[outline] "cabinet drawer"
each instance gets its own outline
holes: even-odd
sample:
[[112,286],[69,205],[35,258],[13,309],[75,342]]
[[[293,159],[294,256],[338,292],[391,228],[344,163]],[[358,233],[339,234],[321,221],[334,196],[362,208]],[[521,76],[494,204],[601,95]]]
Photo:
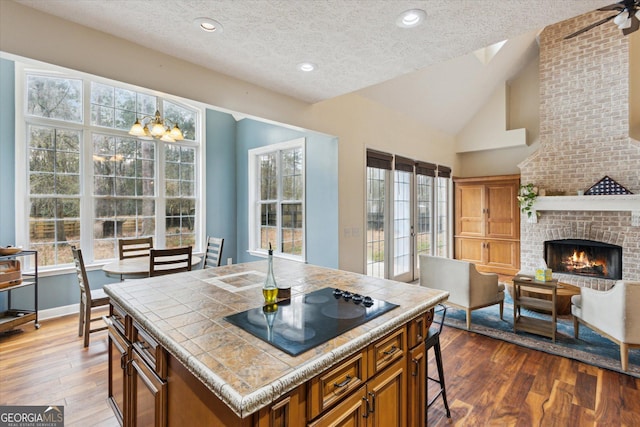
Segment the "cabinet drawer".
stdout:
[[395,331],[373,344],[372,344],[370,352],[369,369],[369,376],[371,377],[395,361],[403,357],[406,351],[407,335],[405,327],[401,327]]
[[426,313],[416,318],[415,318],[408,323],[408,332],[407,336],[408,346],[409,349],[413,348],[419,344],[423,343],[426,336],[426,331],[428,330],[427,321],[427,313]]
[[140,327],[137,322],[134,321],[132,331],[132,346],[145,361],[155,372],[161,379],[165,379],[167,374],[166,353],[160,344]]
[[310,419],[314,418],[321,413],[348,395],[354,390],[360,387],[367,379],[367,351],[364,349],[354,356],[342,362],[333,368],[311,380],[308,393],[308,410]]
[[130,338],[130,333],[129,335],[130,327],[130,317],[127,316],[122,308],[112,302],[110,305],[110,320],[114,328],[118,330],[122,335],[128,339]]

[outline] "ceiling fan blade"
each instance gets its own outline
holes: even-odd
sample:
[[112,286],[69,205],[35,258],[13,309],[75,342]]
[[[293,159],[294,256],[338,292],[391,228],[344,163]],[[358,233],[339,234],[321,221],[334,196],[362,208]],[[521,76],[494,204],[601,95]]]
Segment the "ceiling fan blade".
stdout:
[[620,3],[616,3],[606,6],[596,9],[599,11],[621,11],[625,9],[625,7],[624,2],[618,2]]
[[635,15],[632,19],[632,23],[630,27],[626,29],[621,30],[625,36],[636,31],[640,28],[640,21]]
[[565,37],[565,40],[570,39],[590,30],[611,20],[615,18],[616,15],[613,15],[596,22],[589,25]]

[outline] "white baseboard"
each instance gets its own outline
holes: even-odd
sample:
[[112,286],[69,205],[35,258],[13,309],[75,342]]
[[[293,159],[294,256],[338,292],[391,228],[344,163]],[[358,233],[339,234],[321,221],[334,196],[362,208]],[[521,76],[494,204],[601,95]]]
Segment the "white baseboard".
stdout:
[[79,303],[75,304],[47,309],[38,311],[38,320],[43,320],[55,318],[71,314],[79,314]]

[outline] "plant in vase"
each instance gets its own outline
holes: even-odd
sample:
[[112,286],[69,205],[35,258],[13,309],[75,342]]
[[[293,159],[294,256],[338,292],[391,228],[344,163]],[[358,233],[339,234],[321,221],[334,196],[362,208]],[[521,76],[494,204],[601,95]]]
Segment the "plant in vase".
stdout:
[[[518,194],[517,198],[522,213],[526,213],[530,219],[534,213],[533,206],[538,195],[538,188],[534,184],[530,183],[525,185],[520,185]],[[539,216],[538,211],[535,215]]]

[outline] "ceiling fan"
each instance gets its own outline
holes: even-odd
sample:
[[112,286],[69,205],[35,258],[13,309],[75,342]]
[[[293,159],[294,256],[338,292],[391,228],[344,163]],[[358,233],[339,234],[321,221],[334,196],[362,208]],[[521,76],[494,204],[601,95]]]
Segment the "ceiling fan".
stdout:
[[619,13],[607,17],[585,27],[565,37],[565,39],[570,39],[590,30],[611,20],[620,28],[625,36],[636,31],[640,28],[640,0],[625,0],[597,9],[597,11],[616,11]]

